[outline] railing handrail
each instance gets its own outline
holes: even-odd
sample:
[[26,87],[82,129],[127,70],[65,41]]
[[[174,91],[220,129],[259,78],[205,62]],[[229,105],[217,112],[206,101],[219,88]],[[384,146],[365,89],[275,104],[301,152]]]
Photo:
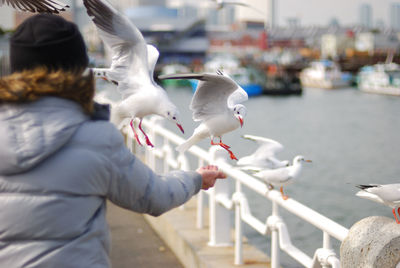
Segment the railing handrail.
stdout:
[[[199,163],[211,163],[218,164],[219,168],[237,182],[235,193],[230,197],[224,189],[221,193],[217,188],[205,192],[214,198],[212,199],[215,204],[210,203],[210,206],[217,204],[225,209],[231,210],[236,206],[240,209],[235,211],[240,214],[235,225],[240,226],[235,228],[241,229],[241,221],[245,222],[263,235],[271,233],[272,237],[271,244],[271,267],[279,267],[279,256],[277,248],[278,244],[281,249],[286,252],[304,266],[309,267],[340,267],[340,263],[336,255],[332,250],[330,244],[330,238],[331,236],[340,241],[344,240],[348,233],[348,229],[310,208],[291,198],[283,200],[279,191],[273,190],[269,190],[265,183],[227,163],[223,158],[215,156],[218,150],[218,146],[212,146],[209,153],[198,146],[194,145],[186,153],[199,158]],[[290,237],[284,222],[279,216],[277,207],[281,207],[319,229],[323,232],[323,247],[316,250],[315,255],[311,258],[291,244]],[[163,127],[158,117],[154,117],[150,120],[143,120],[142,123],[145,129],[149,130],[149,137],[155,141],[157,135],[164,139],[164,145],[153,148],[145,151],[147,157],[154,157],[163,158],[163,154],[168,150],[168,165],[177,168],[189,169],[187,160],[183,154],[178,154],[177,160],[171,159],[171,147],[169,143],[178,144],[184,142],[184,139]],[[241,185],[243,185],[272,201],[273,207],[272,215],[264,222],[251,215],[246,196],[241,191]],[[131,145],[136,144],[131,130],[128,126],[124,131]],[[242,264],[241,251],[238,251],[239,256],[235,256],[235,264]],[[210,244],[215,244],[215,237],[210,232]],[[241,240],[241,230],[236,230],[239,236],[235,239]],[[149,160],[150,167],[154,168],[154,161]],[[235,246],[241,248],[241,242],[235,242]],[[185,163],[184,167],[178,163],[181,162]]]

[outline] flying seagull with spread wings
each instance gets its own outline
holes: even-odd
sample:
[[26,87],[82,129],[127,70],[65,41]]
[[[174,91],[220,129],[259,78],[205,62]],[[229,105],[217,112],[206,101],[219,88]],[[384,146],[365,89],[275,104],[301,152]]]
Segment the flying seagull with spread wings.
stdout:
[[[201,140],[207,137],[211,137],[211,145],[219,145],[229,152],[231,159],[237,160],[230,147],[222,142],[222,135],[232,131],[243,125],[243,119],[247,112],[246,108],[242,103],[248,99],[247,93],[234,81],[228,76],[219,71],[215,74],[176,74],[159,76],[159,79],[195,79],[200,80],[198,84],[189,108],[193,111],[193,120],[202,122],[194,131],[191,137],[177,147],[178,152],[183,152]],[[214,142],[214,137],[220,138],[218,143]]]
[[133,124],[135,118],[140,119],[139,128],[145,137],[147,145],[153,146],[141,125],[143,117],[154,114],[159,115],[175,123],[182,132],[184,132],[182,127],[179,122],[179,112],[177,108],[170,100],[165,90],[156,83],[153,78],[154,69],[159,56],[158,50],[153,45],[147,45],[141,33],[133,23],[125,16],[117,11],[111,4],[104,0],[84,0],[83,2],[87,10],[88,15],[91,17],[97,28],[100,36],[103,41],[112,51],[112,62],[110,68],[93,68],[95,76],[100,77],[117,84],[117,88],[122,96],[122,100],[116,105],[112,107],[111,114],[111,120],[120,128],[125,124],[126,120],[130,121],[131,126],[138,144],[141,144],[137,133]]
[[44,13],[51,13],[56,14],[60,12],[61,11],[65,11],[65,9],[69,7],[69,6],[59,1],[55,0],[0,0],[0,6],[7,5],[17,10],[22,11],[30,12],[34,13],[38,12],[39,13],[43,12]]

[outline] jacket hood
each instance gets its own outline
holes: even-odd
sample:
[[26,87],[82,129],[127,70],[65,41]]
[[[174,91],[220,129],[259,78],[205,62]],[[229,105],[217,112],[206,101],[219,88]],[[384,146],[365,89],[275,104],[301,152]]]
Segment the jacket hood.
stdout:
[[[0,79],[0,175],[9,175],[21,173],[33,168],[68,142],[81,124],[89,119],[89,112],[93,107],[91,99],[81,100],[74,94],[78,89],[81,82],[81,90],[92,91],[94,87],[88,88],[88,84],[81,81],[82,77],[68,78],[60,76],[57,84],[54,80],[40,80],[36,74],[31,77],[14,75]],[[71,85],[76,85],[72,91]]]

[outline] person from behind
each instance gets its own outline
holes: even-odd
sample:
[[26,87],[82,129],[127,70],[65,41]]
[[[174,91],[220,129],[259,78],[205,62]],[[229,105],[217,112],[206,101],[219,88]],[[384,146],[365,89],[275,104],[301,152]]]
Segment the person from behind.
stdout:
[[107,119],[108,114],[93,102],[95,87],[93,75],[87,71],[88,59],[83,38],[75,24],[55,15],[39,14],[27,19],[17,28],[10,41],[10,58],[12,75],[0,78],[0,267],[110,267],[109,259],[110,243],[109,231],[105,217],[107,200],[121,207],[137,212],[157,216],[186,202],[201,189],[212,187],[217,179],[227,177],[215,166],[206,166],[194,171],[174,171],[159,176],[138,159],[126,148],[122,135]]

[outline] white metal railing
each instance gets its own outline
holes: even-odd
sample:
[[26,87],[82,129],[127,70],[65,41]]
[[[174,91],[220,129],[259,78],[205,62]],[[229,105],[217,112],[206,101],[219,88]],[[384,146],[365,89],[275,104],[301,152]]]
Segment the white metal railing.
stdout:
[[[208,152],[197,146],[192,146],[186,153],[197,159],[199,167],[206,163],[215,164],[231,178],[235,180],[234,194],[231,193],[228,180],[218,180],[214,187],[206,191],[200,191],[197,197],[197,228],[203,228],[204,218],[204,194],[209,194],[209,246],[221,246],[232,245],[230,230],[225,226],[230,226],[230,211],[234,210],[235,215],[234,226],[235,231],[234,242],[235,252],[234,261],[235,265],[243,265],[242,236],[242,222],[246,223],[262,235],[271,235],[271,268],[280,268],[279,248],[305,267],[313,268],[322,267],[340,267],[340,262],[338,257],[331,246],[331,237],[343,242],[348,233],[348,229],[300,203],[292,199],[283,200],[280,193],[275,190],[271,190],[262,182],[246,173],[239,170],[227,163],[226,152],[217,146],[212,146]],[[181,137],[164,128],[160,117],[153,117],[149,120],[143,120],[142,124],[156,147],[137,146],[130,127],[125,127],[124,132],[127,137],[127,145],[136,155],[144,157],[144,161],[152,168],[159,172],[166,172],[171,168],[176,169],[191,170],[186,154],[177,154],[173,148],[184,141]],[[279,208],[283,208],[321,230],[323,234],[323,240],[320,247],[315,251],[314,256],[310,257],[292,244],[286,224],[279,214]],[[242,191],[242,184],[272,202],[272,213],[264,222],[253,216],[246,196]],[[157,160],[162,162],[161,169],[157,164]]]

